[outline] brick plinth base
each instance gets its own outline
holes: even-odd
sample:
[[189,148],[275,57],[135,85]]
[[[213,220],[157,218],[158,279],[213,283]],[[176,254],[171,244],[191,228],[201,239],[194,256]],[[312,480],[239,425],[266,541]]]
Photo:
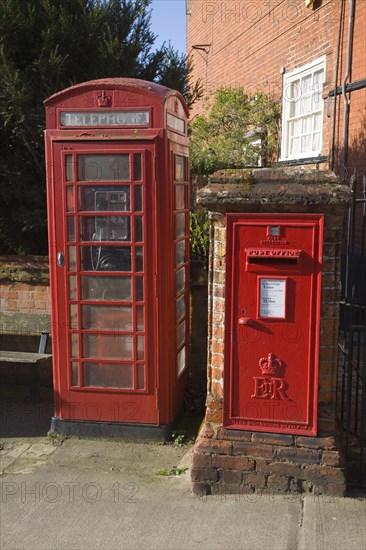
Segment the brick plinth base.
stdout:
[[346,488],[345,477],[334,436],[309,437],[234,430],[226,430],[221,427],[216,429],[207,422],[201,430],[193,449],[191,474],[194,492],[199,495],[214,494],[222,494],[274,493],[278,494],[297,493],[304,493],[320,495],[344,496]]

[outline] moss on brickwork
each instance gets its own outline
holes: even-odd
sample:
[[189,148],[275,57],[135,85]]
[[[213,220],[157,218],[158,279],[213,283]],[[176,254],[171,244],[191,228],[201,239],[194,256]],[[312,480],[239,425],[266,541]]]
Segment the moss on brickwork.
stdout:
[[[336,209],[343,209],[350,204],[352,193],[349,187],[342,182],[333,172],[300,168],[292,169],[266,168],[247,171],[221,171],[210,176],[208,185],[198,191],[197,202],[201,207],[216,212],[249,212],[253,211],[266,212],[287,212],[295,207],[297,212],[317,212]],[[251,183],[243,186],[241,178]]]
[[28,283],[36,282],[42,284],[49,284],[48,257],[38,256],[0,256],[0,281],[4,281]]

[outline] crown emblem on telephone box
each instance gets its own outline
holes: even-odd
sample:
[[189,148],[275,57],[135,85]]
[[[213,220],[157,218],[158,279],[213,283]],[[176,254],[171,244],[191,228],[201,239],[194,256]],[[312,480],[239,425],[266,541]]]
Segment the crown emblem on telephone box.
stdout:
[[97,106],[100,107],[110,107],[112,104],[112,99],[111,95],[108,95],[104,89],[96,98]]

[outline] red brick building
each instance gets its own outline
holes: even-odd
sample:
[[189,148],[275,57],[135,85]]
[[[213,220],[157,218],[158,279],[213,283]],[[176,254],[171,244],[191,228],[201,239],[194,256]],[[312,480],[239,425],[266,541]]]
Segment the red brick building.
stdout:
[[[366,2],[362,0],[229,0],[222,1],[202,0],[187,0],[187,53],[192,56],[194,64],[193,80],[201,78],[206,94],[221,86],[243,86],[250,97],[257,90],[274,94],[282,104],[282,122],[280,131],[278,160],[286,163],[311,162],[328,163],[337,173],[349,176],[356,168],[359,175],[365,174],[366,158],[365,132],[366,124],[366,51],[365,45]],[[203,103],[197,103],[192,113],[193,117],[200,112]]]

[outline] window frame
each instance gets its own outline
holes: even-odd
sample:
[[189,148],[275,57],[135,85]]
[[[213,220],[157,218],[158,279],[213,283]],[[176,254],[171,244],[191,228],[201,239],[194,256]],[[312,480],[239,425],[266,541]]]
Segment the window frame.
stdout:
[[[319,110],[312,110],[302,115],[301,114],[296,117],[299,121],[312,114],[319,113],[321,122],[319,130],[320,134],[319,141],[319,148],[313,151],[298,152],[294,154],[290,154],[290,123],[295,117],[290,117],[291,99],[291,94],[289,97],[289,93],[292,83],[318,71],[323,70],[324,75],[322,85],[324,84],[326,76],[326,55],[319,57],[307,64],[303,65],[284,75],[283,86],[282,109],[282,132],[280,161],[285,161],[310,158],[321,155],[323,148],[324,103],[322,96],[322,86],[320,92],[321,104]],[[311,136],[315,133],[313,128]],[[313,97],[314,90],[310,97]]]

